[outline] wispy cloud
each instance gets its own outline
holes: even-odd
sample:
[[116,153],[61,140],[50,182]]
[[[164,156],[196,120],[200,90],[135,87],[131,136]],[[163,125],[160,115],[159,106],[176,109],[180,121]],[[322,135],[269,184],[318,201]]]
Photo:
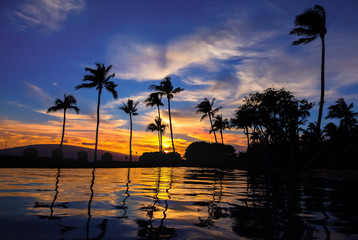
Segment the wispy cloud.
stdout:
[[41,30],[50,32],[59,30],[67,19],[70,14],[80,12],[84,8],[86,4],[84,0],[32,0],[30,1],[23,1],[22,4],[18,5],[18,9],[14,11],[11,17],[19,29],[24,29],[33,28]]
[[52,97],[48,94],[42,89],[36,85],[27,81],[25,81],[25,84],[27,88],[27,94],[32,98],[37,99],[45,104],[49,105],[50,104],[54,101],[53,97]]
[[27,106],[23,104],[13,101],[7,101],[7,103],[8,103],[21,108],[26,108]]

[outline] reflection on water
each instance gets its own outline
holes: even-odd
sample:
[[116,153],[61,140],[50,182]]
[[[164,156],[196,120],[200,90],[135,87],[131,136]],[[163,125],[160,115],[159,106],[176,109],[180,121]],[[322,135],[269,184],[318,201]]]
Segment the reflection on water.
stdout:
[[279,171],[263,173],[234,170],[187,168],[126,168],[121,169],[0,169],[0,239],[171,239],[358,239],[358,198],[355,193],[358,185],[358,176],[356,172],[312,171],[303,173]]

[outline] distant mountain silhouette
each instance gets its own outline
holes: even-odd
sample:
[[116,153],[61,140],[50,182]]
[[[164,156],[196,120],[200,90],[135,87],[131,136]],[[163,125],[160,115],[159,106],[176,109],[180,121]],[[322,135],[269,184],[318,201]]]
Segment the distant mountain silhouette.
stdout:
[[[39,144],[35,145],[31,145],[19,147],[4,149],[0,149],[0,155],[3,155],[22,156],[24,150],[30,147],[33,147],[37,149],[39,153],[38,157],[52,157],[52,150],[58,149],[58,144]],[[68,158],[77,159],[77,152],[84,151],[88,153],[88,157],[89,161],[93,161],[93,155],[94,149],[87,148],[83,147],[68,145],[63,145],[62,148],[64,158]],[[128,155],[120,153],[103,150],[98,149],[98,159],[101,159],[102,154],[107,152],[113,155],[113,161],[128,161]],[[134,155],[132,160],[137,161],[138,157]]]

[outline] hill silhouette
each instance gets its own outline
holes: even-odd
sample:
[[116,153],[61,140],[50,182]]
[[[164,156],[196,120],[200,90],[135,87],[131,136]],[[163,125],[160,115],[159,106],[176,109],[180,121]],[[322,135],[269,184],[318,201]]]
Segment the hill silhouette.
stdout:
[[[38,144],[36,145],[30,145],[5,149],[0,149],[0,155],[17,156],[22,156],[24,150],[30,147],[33,147],[37,149],[39,153],[38,157],[52,157],[52,150],[58,149],[58,144]],[[88,153],[88,160],[92,162],[93,160],[93,153],[94,149],[87,148],[83,147],[68,145],[63,145],[62,148],[64,158],[68,158],[77,159],[77,152],[84,151]],[[109,151],[98,149],[98,160],[105,152],[110,153],[113,157],[113,161],[127,161],[129,155],[116,152]],[[133,160],[135,161],[139,158],[137,156],[133,156]]]

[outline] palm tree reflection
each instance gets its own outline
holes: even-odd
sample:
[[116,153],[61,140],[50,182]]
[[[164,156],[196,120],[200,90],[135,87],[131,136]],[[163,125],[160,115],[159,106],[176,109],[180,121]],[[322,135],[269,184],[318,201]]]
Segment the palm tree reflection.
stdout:
[[53,209],[54,207],[58,207],[67,208],[67,202],[60,204],[56,204],[55,206],[55,203],[57,199],[59,191],[59,186],[60,172],[60,168],[58,168],[56,177],[55,190],[54,188],[55,194],[51,203],[52,204],[37,202],[36,200],[34,207],[35,208],[49,208],[50,210],[50,215],[38,215],[38,217],[42,219],[46,219],[57,220],[62,218],[64,217],[54,216],[53,215],[54,211]]
[[123,204],[121,206],[117,206],[114,208],[119,209],[123,209],[124,211],[123,215],[119,217],[116,217],[120,219],[123,218],[127,218],[126,213],[127,215],[127,206],[124,205],[126,205],[126,201],[130,196],[129,192],[130,176],[130,168],[128,168],[127,176],[126,189],[125,193],[127,196],[122,200]]
[[89,239],[89,230],[91,218],[92,217],[91,212],[91,204],[93,199],[94,193],[93,189],[95,178],[95,168],[93,168],[92,173],[92,179],[90,187],[91,194],[90,197],[88,204],[88,217],[86,227],[86,239]]
[[58,195],[59,191],[58,192],[58,187],[60,175],[60,168],[58,168],[57,176],[56,179],[55,190],[55,194],[52,202],[50,206],[50,210],[51,212],[50,217],[54,216],[53,215],[53,207]]
[[[140,219],[135,220],[140,228],[138,231],[138,236],[142,238],[149,239],[161,239],[163,238],[168,239],[175,236],[177,231],[175,228],[169,228],[164,225],[164,221],[167,216],[167,212],[169,204],[167,199],[164,200],[165,206],[163,212],[163,217],[160,221],[160,226],[153,226],[153,217],[155,211],[159,211],[159,207],[155,206],[160,203],[159,197],[161,182],[161,168],[158,168],[158,173],[155,186],[153,190],[154,193],[153,197],[154,201],[153,205],[149,205],[140,209],[147,211],[146,216],[150,217],[148,220]],[[172,187],[173,179],[173,169],[171,169],[170,180],[169,185],[166,191],[168,199],[171,199],[171,195],[169,191]]]
[[[201,217],[198,217],[199,222],[193,224],[197,226],[209,228],[210,227],[215,227],[215,220],[228,216],[227,213],[224,213],[225,209],[219,206],[221,202],[223,194],[223,188],[222,183],[223,177],[224,175],[223,170],[214,170],[214,177],[212,191],[212,200],[207,202],[195,202],[192,204],[202,206],[207,206],[208,208],[207,213],[208,211],[208,217],[205,219]],[[216,186],[219,184],[219,187]]]

